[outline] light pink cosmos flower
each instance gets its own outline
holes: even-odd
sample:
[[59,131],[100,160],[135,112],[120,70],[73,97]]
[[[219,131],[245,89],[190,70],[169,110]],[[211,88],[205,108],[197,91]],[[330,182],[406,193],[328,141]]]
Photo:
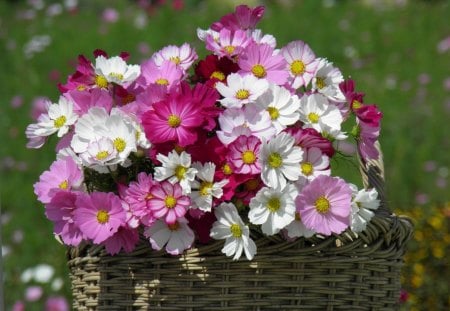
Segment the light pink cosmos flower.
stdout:
[[45,303],[45,311],[68,311],[70,310],[69,305],[65,297],[61,296],[51,296],[49,297],[48,297]]
[[261,172],[261,168],[259,160],[259,156],[261,141],[257,137],[253,136],[247,136],[243,135],[238,137],[235,141],[228,146],[229,147],[228,160],[232,163],[235,173],[244,174],[258,174]]
[[193,63],[197,60],[198,56],[196,52],[188,43],[185,43],[179,47],[178,46],[170,45],[165,47],[161,50],[155,53],[151,58],[157,66],[161,66],[165,61],[169,61],[178,66],[184,71],[188,70]]
[[74,212],[74,222],[88,239],[92,239],[95,244],[100,244],[115,234],[121,226],[125,225],[125,211],[123,207],[120,198],[113,193],[99,192],[94,192],[90,194],[83,193],[77,197],[76,204],[76,208]]
[[185,250],[191,247],[195,237],[194,233],[188,225],[188,221],[183,217],[178,219],[172,224],[168,224],[161,220],[157,220],[154,224],[145,230],[144,234],[149,240],[154,250],[161,250],[165,246],[165,250],[172,255],[179,255]]
[[25,295],[25,300],[30,302],[34,302],[38,300],[42,297],[43,293],[43,288],[40,286],[30,286],[26,288]]
[[377,140],[378,140],[380,129],[379,127],[373,127],[363,122],[359,122],[357,119],[357,124],[355,128],[356,129],[353,134],[357,134],[355,136],[358,142],[357,147],[358,145],[358,151],[361,157],[366,161],[370,159],[377,159],[379,155],[379,152],[375,145]]
[[83,183],[83,173],[73,159],[68,157],[63,159],[60,159],[52,163],[49,170],[44,172],[40,177],[38,182],[34,184],[34,191],[37,196],[39,201],[45,204],[50,202],[55,193],[62,190],[65,191],[76,189]]
[[211,51],[215,54],[220,57],[227,57],[231,59],[237,56],[239,56],[251,41],[251,40],[247,35],[245,31],[239,30],[233,32],[229,30],[224,28],[219,33],[217,38],[212,34],[206,34],[206,48]]
[[241,69],[239,72],[241,75],[250,74],[259,79],[265,79],[270,82],[280,85],[283,85],[287,80],[289,74],[286,68],[287,63],[282,55],[274,53],[274,49],[268,44],[261,44],[251,43],[246,48],[240,57],[239,56],[238,64]]
[[329,157],[325,154],[317,147],[312,147],[305,150],[304,157],[300,165],[300,169],[302,176],[310,181],[314,179],[320,175],[330,175],[331,173],[329,159]]
[[172,87],[177,87],[179,83],[183,77],[184,73],[181,67],[180,67],[173,62],[168,60],[163,61],[159,66],[152,60],[148,60],[141,65],[141,75],[136,82],[143,86],[147,86],[150,84],[155,84],[163,86],[166,86],[169,91]]
[[148,202],[148,205],[152,212],[155,218],[163,218],[167,224],[175,224],[179,218],[184,216],[191,203],[190,197],[183,195],[182,187],[178,183],[172,184],[167,181],[162,181],[162,182],[153,186],[150,191],[151,196],[152,196]]
[[286,59],[287,63],[287,67],[290,77],[288,80],[288,84],[291,88],[296,89],[302,86],[307,86],[313,78],[317,68],[318,62],[314,53],[308,45],[301,40],[291,42],[281,49],[281,55]]
[[339,234],[349,227],[350,223],[350,215],[351,209],[352,191],[350,187],[343,179],[336,177],[332,177],[324,175],[320,175],[304,187],[296,200],[296,206],[303,222],[307,228],[315,231],[320,234],[328,236],[334,233]]

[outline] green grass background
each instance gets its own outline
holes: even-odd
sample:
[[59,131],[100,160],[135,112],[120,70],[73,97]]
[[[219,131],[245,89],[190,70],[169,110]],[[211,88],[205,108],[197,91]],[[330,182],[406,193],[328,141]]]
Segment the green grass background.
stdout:
[[[356,81],[358,90],[366,93],[365,102],[377,104],[383,112],[381,143],[384,154],[386,178],[390,206],[397,214],[417,206],[416,196],[421,193],[429,199],[420,207],[427,218],[429,206],[443,207],[436,212],[448,222],[449,188],[436,186],[437,178],[448,182],[449,156],[449,143],[450,86],[445,87],[445,81],[450,79],[450,51],[439,52],[437,46],[444,39],[450,36],[450,6],[448,1],[403,1],[405,5],[394,5],[402,1],[283,1],[246,1],[251,4],[264,3],[268,7],[260,28],[276,37],[280,47],[291,41],[300,39],[306,41],[318,56],[329,58],[347,77],[351,76]],[[222,1],[187,1],[184,10],[175,11],[168,6],[161,7],[148,16],[131,1],[120,0],[100,1],[79,1],[78,12],[49,17],[41,10],[33,20],[20,20],[17,14],[27,8],[26,1],[0,1],[0,200],[4,223],[1,228],[3,242],[12,252],[4,257],[5,290],[8,309],[17,299],[22,299],[25,286],[18,278],[25,268],[41,263],[50,263],[62,277],[67,274],[64,250],[52,237],[52,226],[45,218],[42,205],[38,204],[33,193],[33,184],[54,159],[53,141],[42,150],[26,150],[25,127],[32,121],[30,115],[31,101],[37,96],[46,96],[56,102],[58,95],[55,81],[49,79],[50,71],[59,71],[61,83],[74,70],[73,64],[80,53],[92,58],[92,50],[101,48],[113,56],[125,50],[131,53],[130,63],[139,63],[147,56],[138,52],[138,45],[145,42],[152,53],[166,45],[193,42],[201,56],[207,54],[201,42],[196,39],[196,27],[206,28],[224,14],[232,11],[232,6]],[[437,310],[445,310],[448,306],[446,274],[440,280],[428,283],[427,288],[409,286],[407,277],[405,288],[418,298],[408,307],[421,309],[421,296],[429,292],[437,292],[435,303]],[[29,59],[24,56],[23,48],[33,35],[45,35],[51,36],[51,44],[42,52]],[[112,7],[118,10],[120,17],[116,23],[106,24],[99,18],[105,7]],[[140,14],[148,20],[146,26],[140,30],[134,26],[134,21]],[[360,179],[357,175],[347,173],[349,167],[341,166],[339,171],[352,181]],[[21,96],[24,104],[16,109],[9,104],[14,96]],[[14,243],[11,237],[19,230],[25,235],[22,242]],[[438,168],[428,173],[423,167],[431,161]],[[69,297],[70,290],[67,283],[62,292]],[[26,310],[41,310],[37,303]],[[448,242],[441,245],[448,251]]]

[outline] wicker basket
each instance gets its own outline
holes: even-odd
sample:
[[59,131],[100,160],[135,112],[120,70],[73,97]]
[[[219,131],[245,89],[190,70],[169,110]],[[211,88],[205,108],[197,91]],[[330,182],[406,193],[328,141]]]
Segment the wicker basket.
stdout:
[[73,306],[75,310],[394,310],[398,308],[400,289],[400,275],[406,243],[412,234],[412,225],[408,219],[391,214],[386,206],[382,161],[377,161],[360,165],[365,186],[377,188],[383,204],[364,232],[357,236],[350,232],[323,239],[317,237],[287,242],[279,237],[253,236],[258,247],[258,253],[252,261],[243,260],[233,261],[222,254],[223,241],[186,251],[182,256],[171,256],[162,251],[154,252],[144,238],[134,252],[128,254],[122,253],[115,256],[108,255],[102,247],[89,245],[68,250],[68,260],[73,293]]

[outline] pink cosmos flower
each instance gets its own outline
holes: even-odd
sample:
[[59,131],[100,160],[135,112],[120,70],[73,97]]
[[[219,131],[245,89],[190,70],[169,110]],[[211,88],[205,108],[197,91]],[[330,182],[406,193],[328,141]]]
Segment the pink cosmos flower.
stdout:
[[68,311],[70,310],[69,305],[65,297],[61,296],[51,296],[49,297],[48,297],[45,303],[45,311]]
[[304,187],[300,194],[296,199],[296,206],[303,222],[307,228],[315,231],[320,234],[328,236],[334,233],[339,234],[345,230],[350,225],[350,219],[352,192],[350,187],[343,179],[336,177],[332,177],[324,175],[320,175]]
[[331,158],[334,154],[335,150],[332,144],[329,140],[325,138],[316,130],[312,128],[297,128],[293,127],[286,130],[286,131],[293,136],[295,140],[295,144],[305,149],[315,147],[320,149],[326,155]]
[[67,191],[79,188],[83,180],[83,176],[82,172],[73,159],[67,157],[53,162],[49,170],[44,172],[40,177],[38,182],[34,184],[34,191],[38,198],[38,200],[45,204],[50,202],[55,193],[62,190]]
[[117,10],[113,8],[106,8],[102,13],[102,20],[107,23],[113,23],[117,22],[119,18],[119,14]]
[[19,300],[20,301],[16,301],[13,306],[12,305],[11,311],[25,311],[25,303],[23,301]]
[[137,180],[130,183],[128,187],[124,188],[121,192],[121,198],[128,203],[130,208],[131,218],[135,218],[137,223],[141,223],[146,226],[151,225],[155,220],[151,211],[148,203],[152,196],[150,193],[150,189],[157,183],[153,179],[151,174],[147,174],[144,172],[140,172],[137,177]]
[[125,212],[122,206],[122,202],[119,197],[112,193],[100,192],[94,192],[90,194],[84,193],[78,196],[76,202],[76,208],[74,212],[74,222],[88,239],[92,239],[95,244],[100,244],[115,234],[121,226],[125,225]]
[[312,147],[305,150],[304,157],[300,165],[300,169],[303,177],[309,180],[314,180],[317,176],[322,175],[330,175],[331,172],[330,167],[329,159],[327,155],[323,154],[319,148],[315,147]]
[[151,143],[162,143],[174,141],[181,146],[185,146],[194,143],[197,138],[197,134],[195,130],[204,122],[200,113],[200,108],[187,98],[175,94],[166,100],[153,104],[151,109],[142,115],[142,124],[144,128],[146,136]]
[[235,141],[228,146],[229,150],[228,155],[228,159],[232,164],[235,172],[241,174],[257,174],[261,172],[260,162],[258,161],[259,157],[261,142],[257,137],[253,136],[247,136],[243,135],[238,137]]
[[269,44],[260,44],[250,43],[239,58],[238,63],[241,69],[239,73],[243,75],[246,74],[251,74],[260,79],[266,79],[270,82],[275,83],[282,86],[286,81],[289,75],[286,69],[287,63],[283,56],[279,54],[274,54],[274,50]]
[[281,49],[281,54],[286,60],[287,64],[287,68],[290,75],[289,82],[290,88],[297,89],[302,86],[307,86],[312,79],[318,66],[318,62],[314,53],[307,44],[299,40],[291,42],[287,45]]
[[26,288],[25,295],[25,300],[30,302],[34,302],[38,300],[42,297],[43,293],[43,288],[40,286],[30,286]]
[[211,51],[215,54],[220,57],[227,57],[231,59],[237,56],[239,56],[251,41],[251,39],[247,37],[246,31],[238,30],[234,32],[224,28],[225,29],[220,30],[218,39],[211,35],[207,35],[206,40],[206,48]]
[[102,107],[109,113],[112,108],[114,103],[112,98],[109,92],[103,89],[95,88],[97,89],[85,90],[82,91],[78,90],[74,90],[68,91],[65,95],[67,98],[72,100],[74,104],[74,112],[81,116],[82,115],[88,112],[91,107]]
[[227,14],[221,18],[219,22],[216,22],[211,25],[212,30],[219,31],[223,28],[227,28],[234,31],[241,29],[241,30],[254,29],[263,16],[265,11],[265,6],[260,6],[253,8],[251,8],[246,5],[240,5],[236,7],[236,8],[234,13]]
[[358,142],[358,151],[361,157],[366,161],[370,159],[377,159],[379,155],[379,152],[375,145],[375,144],[378,139],[380,130],[379,127],[374,127],[370,126],[363,122],[359,122],[357,119],[357,124],[355,127],[356,130],[352,131],[352,133],[356,138]]
[[148,202],[148,205],[152,212],[155,218],[163,218],[167,224],[175,224],[179,218],[183,217],[191,203],[190,198],[182,193],[182,188],[179,183],[172,184],[167,181],[162,181],[162,182],[153,186],[150,191],[151,196],[152,196]]
[[158,66],[153,60],[149,60],[141,65],[141,75],[136,82],[145,87],[150,84],[156,84],[164,86],[169,90],[178,85],[182,78],[184,74],[182,68],[178,66],[173,62],[169,60],[165,60]]
[[76,207],[76,201],[77,195],[75,192],[63,191],[58,191],[51,200],[51,202],[45,205],[45,213],[48,219],[54,222],[54,233],[60,236],[64,243],[68,245],[77,246],[84,239],[83,234],[74,222],[74,211]]
[[47,109],[47,105],[49,102],[51,103],[50,99],[46,97],[37,97],[32,100],[31,116],[34,120],[38,121],[37,120],[41,114],[46,113],[47,113],[48,107]]
[[128,253],[132,252],[135,248],[139,240],[139,232],[135,229],[129,228],[125,226],[121,226],[116,233],[107,239],[103,242],[106,250],[110,255],[114,255],[120,252],[121,249]]

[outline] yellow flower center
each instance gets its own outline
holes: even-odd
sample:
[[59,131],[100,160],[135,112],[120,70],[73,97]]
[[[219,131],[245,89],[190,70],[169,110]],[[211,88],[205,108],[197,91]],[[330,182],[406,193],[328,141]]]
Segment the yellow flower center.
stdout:
[[235,96],[236,96],[237,99],[243,100],[249,98],[250,94],[249,90],[241,89],[237,91]]
[[318,122],[320,118],[320,116],[316,113],[312,112],[310,113],[309,113],[307,117],[308,117],[308,120],[312,123],[318,123]]
[[328,212],[330,208],[330,204],[328,200],[328,199],[323,196],[321,196],[315,201],[315,205],[314,203],[316,209],[319,213],[324,214]]
[[303,162],[305,163],[301,163],[301,170],[302,174],[306,176],[310,176],[313,172],[313,165],[309,162]]
[[245,188],[247,191],[251,191],[256,190],[259,185],[259,181],[256,179],[250,179],[244,183]]
[[171,195],[169,195],[165,198],[164,202],[167,208],[171,209],[175,207],[177,203],[177,201],[175,197]]
[[363,104],[357,100],[353,100],[352,105],[352,109],[358,109],[364,106],[363,105]]
[[325,87],[326,86],[325,79],[326,78],[320,77],[316,77],[316,85],[318,89],[321,89]]
[[170,230],[172,231],[176,231],[178,230],[180,226],[178,222],[173,223],[175,224],[169,224],[167,225]]
[[269,211],[274,212],[278,211],[280,209],[281,205],[281,203],[278,197],[273,197],[268,200],[266,205],[269,210]]
[[276,120],[279,117],[280,113],[279,115],[279,110],[275,107],[268,107],[267,110],[268,111],[270,116],[272,120]]
[[105,210],[99,210],[96,216],[98,223],[103,224],[107,223],[109,219],[109,215],[107,211]]
[[126,147],[126,141],[123,139],[119,137],[117,138],[113,141],[113,143],[116,149],[119,153],[123,151]]
[[225,52],[230,55],[235,51],[235,46],[233,46],[229,45],[229,46],[224,47]]
[[108,151],[99,151],[96,156],[96,159],[100,161],[103,160],[108,157],[109,154]]
[[222,167],[222,172],[226,175],[230,175],[234,172],[233,171],[230,165],[226,163],[226,165],[225,163]]
[[107,79],[103,76],[99,75],[96,75],[95,80],[95,84],[100,88],[107,88],[108,84],[108,83]]
[[147,201],[153,198],[153,195],[151,193],[147,193],[144,199]]
[[187,168],[181,165],[178,165],[175,169],[175,176],[176,176],[178,180],[180,180],[184,179],[186,171],[187,171]]
[[283,161],[281,155],[277,153],[271,153],[268,158],[268,162],[269,166],[273,168],[277,168],[281,166],[283,163]]
[[177,116],[173,114],[171,114],[168,118],[167,122],[169,126],[173,128],[177,128],[181,123],[181,119]]
[[86,86],[81,84],[76,87],[76,88],[78,91],[82,91],[86,90]]
[[214,78],[220,81],[223,81],[225,78],[225,74],[220,71],[215,71],[210,75],[210,79]]
[[124,77],[123,74],[117,73],[111,72],[113,73],[109,73],[108,76],[111,78],[118,79],[116,80],[122,81]]
[[295,212],[295,220],[297,221],[301,221],[301,217],[299,213],[297,212]]
[[205,196],[210,195],[210,192],[213,186],[213,182],[203,181],[201,184],[199,191],[202,196]]
[[292,74],[296,76],[301,75],[305,72],[305,64],[300,60],[295,60],[291,63],[290,68],[290,70]]
[[156,84],[161,85],[168,85],[169,83],[169,81],[167,79],[163,78],[158,78],[160,79],[156,79],[155,82]]
[[60,116],[54,120],[54,124],[55,128],[61,128],[65,124],[67,120],[65,116],[63,115],[61,116]]
[[67,190],[69,186],[68,181],[66,180],[62,181],[58,186],[59,188],[63,190]]
[[264,67],[262,65],[258,64],[256,65],[254,65],[251,70],[255,77],[256,76],[258,78],[264,78],[266,75],[266,71]]
[[173,56],[168,59],[174,63],[174,64],[178,65],[182,62],[181,61],[180,57],[176,56]]
[[248,151],[244,151],[241,156],[242,160],[245,164],[251,164],[255,163],[256,159],[256,156],[254,152],[250,150],[246,150]]
[[232,236],[236,238],[240,238],[242,235],[242,231],[241,227],[237,224],[232,224],[230,227],[230,229]]

